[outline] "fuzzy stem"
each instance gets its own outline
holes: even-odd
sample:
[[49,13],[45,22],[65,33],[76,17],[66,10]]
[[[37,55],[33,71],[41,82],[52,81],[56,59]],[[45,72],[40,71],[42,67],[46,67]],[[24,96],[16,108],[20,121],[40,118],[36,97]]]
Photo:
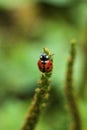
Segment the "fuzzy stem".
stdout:
[[48,96],[49,98],[50,84],[50,79],[49,78],[51,77],[51,73],[47,74],[43,74],[42,73],[41,78],[39,82],[38,88],[36,88],[34,98],[28,113],[24,123],[21,129],[19,130],[34,130],[37,123],[39,119],[41,113],[42,107],[45,107],[47,102]]
[[73,89],[73,68],[75,57],[76,52],[75,47],[75,43],[73,40],[71,43],[70,55],[69,58],[67,62],[67,69],[66,78],[65,89],[65,93],[67,98],[67,102],[69,107],[72,120],[72,124],[71,125],[70,130],[82,130],[80,117],[78,109],[76,102],[76,100],[74,96]]
[[83,55],[83,67],[82,76],[82,80],[79,87],[80,88],[79,91],[79,96],[82,98],[84,98],[86,93],[85,93],[87,90],[87,14],[86,12],[86,15],[85,19],[86,17],[85,24],[83,32],[83,38],[81,46],[82,51]]

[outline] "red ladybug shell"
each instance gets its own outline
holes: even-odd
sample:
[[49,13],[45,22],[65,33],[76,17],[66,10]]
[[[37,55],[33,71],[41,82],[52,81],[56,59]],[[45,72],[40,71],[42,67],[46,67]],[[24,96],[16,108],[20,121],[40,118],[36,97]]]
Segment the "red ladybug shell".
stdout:
[[41,72],[46,73],[51,72],[53,68],[53,64],[52,60],[48,60],[44,62],[40,60],[38,62],[38,67]]

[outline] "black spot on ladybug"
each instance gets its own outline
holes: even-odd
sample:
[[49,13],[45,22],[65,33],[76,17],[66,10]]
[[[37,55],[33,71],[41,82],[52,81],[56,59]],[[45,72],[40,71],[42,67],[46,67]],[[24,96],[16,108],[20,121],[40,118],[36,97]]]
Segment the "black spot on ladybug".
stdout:
[[46,68],[49,69],[49,67]]
[[52,63],[49,64],[52,65]]

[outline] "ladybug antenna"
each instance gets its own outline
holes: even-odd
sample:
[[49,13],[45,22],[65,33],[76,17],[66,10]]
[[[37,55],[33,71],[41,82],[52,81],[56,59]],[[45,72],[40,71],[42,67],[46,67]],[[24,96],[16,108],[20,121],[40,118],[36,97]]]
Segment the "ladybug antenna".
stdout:
[[53,59],[53,55],[55,54],[51,54],[50,57],[50,59]]

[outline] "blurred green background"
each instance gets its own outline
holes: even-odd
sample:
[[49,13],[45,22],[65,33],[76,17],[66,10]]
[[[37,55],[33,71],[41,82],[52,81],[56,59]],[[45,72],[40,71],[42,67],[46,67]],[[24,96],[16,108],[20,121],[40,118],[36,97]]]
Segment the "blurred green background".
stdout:
[[87,96],[87,61],[87,0],[17,0],[13,1],[9,0],[0,0],[0,130],[18,130],[21,126],[30,104],[33,98],[35,88],[37,87],[37,83],[40,77],[40,71],[38,70],[37,63],[39,57],[42,52],[44,47],[49,48],[54,55],[54,68],[52,78],[52,87],[50,101],[48,108],[44,111],[37,126],[36,130],[43,130],[43,128],[46,130],[68,130],[70,123],[70,116],[66,107],[67,103],[66,98],[64,92],[64,86],[66,70],[66,64],[67,58],[69,51],[70,46],[69,44],[71,39],[75,38],[77,42],[77,47],[76,45],[77,52],[74,69],[74,86],[75,92],[79,97],[75,100],[78,102],[78,106],[81,116],[82,123],[83,127],[83,130],[87,130],[87,100],[86,102]]

